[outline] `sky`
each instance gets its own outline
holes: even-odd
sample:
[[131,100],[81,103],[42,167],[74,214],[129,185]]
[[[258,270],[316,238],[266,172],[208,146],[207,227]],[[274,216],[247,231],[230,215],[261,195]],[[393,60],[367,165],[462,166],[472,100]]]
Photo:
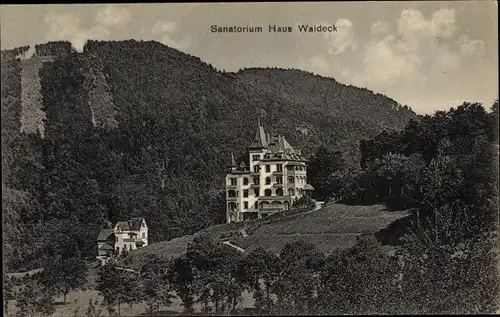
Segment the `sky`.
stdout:
[[[138,4],[4,5],[0,6],[1,48],[5,49],[60,40],[71,41],[76,50],[81,51],[87,39],[104,40],[154,40],[196,56],[220,70],[232,71],[252,67],[273,67],[301,69],[335,79],[344,84],[367,88],[375,92],[384,94],[422,114],[428,114],[458,106],[465,101],[483,103],[488,109],[498,97],[498,31],[497,1],[413,1],[284,3],[186,3]],[[261,33],[211,33],[211,25],[224,26],[261,26],[265,30]],[[337,32],[315,33],[299,33],[296,28],[299,24],[318,25],[336,25]],[[294,31],[289,33],[268,32],[268,25],[291,26]]]

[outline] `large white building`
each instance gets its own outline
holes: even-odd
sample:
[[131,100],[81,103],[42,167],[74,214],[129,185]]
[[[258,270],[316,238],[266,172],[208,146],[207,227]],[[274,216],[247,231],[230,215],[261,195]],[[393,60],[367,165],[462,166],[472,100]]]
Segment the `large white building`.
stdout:
[[271,137],[259,123],[254,139],[244,155],[237,162],[231,153],[231,162],[226,179],[227,222],[238,222],[251,219],[259,219],[282,210],[286,210],[290,208],[294,200],[300,198],[315,189],[308,184],[306,175],[307,161],[301,154],[300,150],[295,150],[286,140],[283,136],[279,135]]

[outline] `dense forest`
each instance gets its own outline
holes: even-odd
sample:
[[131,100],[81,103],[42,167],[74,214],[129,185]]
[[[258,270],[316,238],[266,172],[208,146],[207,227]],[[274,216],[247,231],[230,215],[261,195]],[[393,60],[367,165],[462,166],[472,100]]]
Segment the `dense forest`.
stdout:
[[76,53],[69,42],[53,42],[36,46],[34,56],[23,56],[29,51],[27,47],[2,52],[2,183],[5,257],[7,269],[37,268],[50,258],[95,257],[95,239],[100,229],[118,221],[135,216],[144,216],[150,228],[152,241],[165,240],[195,232],[202,228],[224,221],[224,205],[223,180],[231,149],[241,154],[251,140],[259,114],[267,129],[285,135],[290,142],[310,154],[320,145],[346,152],[351,161],[359,160],[358,139],[372,137],[386,129],[390,131],[402,128],[416,114],[391,99],[364,89],[343,85],[333,80],[297,70],[267,69],[249,69],[234,73],[221,72],[197,58],[155,42],[129,41],[111,42],[88,41],[82,53]]
[[[198,59],[154,42],[90,42],[81,55],[73,51],[68,43],[51,43],[37,47],[37,62],[26,65],[26,59],[15,58],[27,49],[2,53],[2,176],[5,270],[42,267],[46,270],[13,288],[16,281],[4,280],[4,298],[17,299],[20,316],[49,315],[54,312],[53,296],[84,286],[86,269],[81,258],[94,258],[96,232],[114,221],[132,216],[145,216],[156,241],[190,233],[224,220],[223,176],[230,149],[242,152],[254,133],[255,122],[247,119],[261,116],[265,125],[286,137],[310,154],[308,177],[315,188],[315,198],[352,204],[384,204],[392,210],[411,208],[418,214],[404,235],[388,253],[372,235],[361,236],[355,246],[326,256],[312,245],[300,241],[287,244],[277,255],[260,248],[244,254],[201,233],[196,235],[182,256],[172,259],[151,255],[133,271],[117,270],[113,262],[99,268],[97,289],[109,314],[119,312],[122,304],[144,303],[149,315],[169,305],[173,295],[180,298],[187,313],[200,304],[204,313],[235,314],[245,289],[255,298],[254,314],[299,314],[492,313],[498,310],[498,100],[489,111],[479,103],[464,103],[431,115],[419,116],[389,98],[297,70],[250,69],[232,73],[220,72]],[[94,316],[95,307],[90,301],[87,316]],[[126,253],[118,264],[128,265]]]

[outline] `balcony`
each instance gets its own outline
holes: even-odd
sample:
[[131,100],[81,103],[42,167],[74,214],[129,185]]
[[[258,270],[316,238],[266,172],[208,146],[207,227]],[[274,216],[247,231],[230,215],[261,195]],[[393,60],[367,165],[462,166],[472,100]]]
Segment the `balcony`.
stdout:
[[226,197],[226,200],[229,201],[237,201],[238,197]]
[[283,188],[284,187],[283,183],[275,183],[274,182],[273,187],[278,188]]
[[283,171],[275,171],[271,174],[274,176],[283,176]]
[[291,196],[259,196],[258,199],[258,201],[264,201],[281,200],[292,200],[293,197]]
[[226,189],[237,189],[237,185],[226,185]]

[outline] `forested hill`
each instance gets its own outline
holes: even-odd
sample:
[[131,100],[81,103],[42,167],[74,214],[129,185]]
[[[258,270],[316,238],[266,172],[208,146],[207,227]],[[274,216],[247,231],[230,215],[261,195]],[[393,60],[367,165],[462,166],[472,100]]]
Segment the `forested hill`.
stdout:
[[95,252],[95,236],[108,221],[113,222],[135,216],[145,216],[155,241],[184,235],[224,220],[224,166],[228,163],[231,149],[240,155],[252,139],[259,113],[267,129],[285,135],[292,144],[311,154],[322,142],[333,149],[346,152],[355,160],[359,139],[375,136],[384,129],[401,129],[415,114],[390,98],[302,71],[274,69],[249,69],[234,73],[221,72],[197,58],[155,42],[130,41],[88,41],[82,53],[76,53],[68,42],[54,42],[35,46],[36,55],[27,59],[18,57],[31,52],[27,47],[2,52],[2,190],[6,259],[12,259],[10,266],[29,266],[45,254],[60,253],[67,258],[77,252],[91,257]]
[[297,69],[288,70],[275,68],[254,68],[242,70],[234,74],[238,83],[248,87],[261,98],[268,98],[268,102],[263,105],[267,117],[275,129],[292,128],[288,132],[291,139],[295,140],[309,152],[316,149],[320,142],[333,149],[355,154],[359,151],[358,140],[377,134],[383,130],[401,130],[408,120],[415,117],[415,113],[410,109],[383,95],[375,93],[365,88],[344,85],[331,78],[327,78]]

